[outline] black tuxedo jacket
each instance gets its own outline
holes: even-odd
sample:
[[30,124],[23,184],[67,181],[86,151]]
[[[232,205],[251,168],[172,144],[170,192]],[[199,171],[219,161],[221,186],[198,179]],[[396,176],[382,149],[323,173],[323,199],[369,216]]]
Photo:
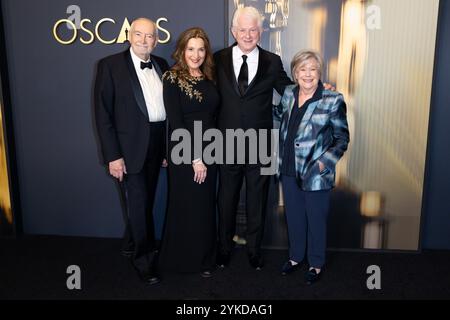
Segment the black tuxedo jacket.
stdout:
[[[150,136],[149,117],[143,93],[134,67],[129,49],[123,52],[109,56],[99,61],[95,83],[94,94],[95,117],[103,158],[105,164],[123,157],[129,174],[140,172],[145,162]],[[151,60],[159,76],[169,69],[167,62],[162,58],[151,55]],[[166,143],[164,139],[161,143]]]
[[273,89],[275,89],[281,96],[286,86],[292,83],[284,70],[280,57],[259,47],[259,58],[258,67],[256,75],[242,97],[240,94],[233,67],[232,54],[233,45],[215,53],[214,57],[216,66],[217,85],[221,96],[221,105],[218,117],[218,126],[220,130],[241,128],[245,130],[250,128],[259,129],[269,129],[273,127],[272,106]]

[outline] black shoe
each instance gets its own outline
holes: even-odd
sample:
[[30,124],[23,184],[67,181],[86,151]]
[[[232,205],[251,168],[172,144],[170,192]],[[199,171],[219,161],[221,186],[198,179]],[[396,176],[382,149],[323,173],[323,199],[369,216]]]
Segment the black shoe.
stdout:
[[141,280],[147,284],[152,285],[154,285],[160,282],[161,282],[161,280],[157,273],[152,271],[152,272],[143,273],[139,273]]
[[212,271],[210,270],[203,270],[205,271],[201,272],[201,277],[206,278],[212,277]]
[[219,253],[217,255],[216,263],[218,267],[223,268],[229,265],[230,259],[230,254],[228,253],[223,254]]
[[256,269],[257,270],[261,270],[263,266],[263,260],[261,256],[259,255],[255,255],[253,256],[249,256],[249,262],[252,268]]
[[134,255],[134,250],[123,249],[121,252],[121,255],[125,257],[130,258]]
[[300,269],[302,265],[302,263],[301,262],[294,265],[292,264],[291,260],[288,260],[283,266],[281,270],[281,275],[287,275],[292,273]]
[[159,283],[161,280],[157,272],[157,271],[156,267],[152,266],[152,267],[145,271],[138,269],[133,263],[133,267],[137,273],[141,281],[147,284],[152,285]]
[[307,285],[310,285],[320,280],[322,273],[322,271],[318,273],[317,272],[314,268],[310,270],[305,274],[305,281]]
[[154,285],[160,283],[161,281],[160,277],[156,275],[149,275],[145,280],[146,283],[150,285]]

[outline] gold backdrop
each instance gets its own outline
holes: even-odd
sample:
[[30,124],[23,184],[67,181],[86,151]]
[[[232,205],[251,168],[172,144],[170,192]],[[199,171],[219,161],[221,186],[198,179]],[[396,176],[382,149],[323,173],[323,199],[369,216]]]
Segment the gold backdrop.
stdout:
[[251,5],[259,9],[264,18],[264,31],[260,46],[281,55],[286,71],[294,54],[300,50],[310,48],[318,51],[325,57],[326,69],[322,80],[336,85],[337,90],[343,93],[346,101],[351,138],[349,149],[339,164],[337,177],[338,182],[332,198],[329,228],[329,247],[418,250],[426,152],[439,0],[229,0],[229,23],[235,7]]
[[[3,112],[4,108],[3,101],[3,97],[2,93],[0,89],[0,235],[10,234],[12,231],[13,219],[11,205],[7,164],[6,157],[6,147],[3,122]],[[1,89],[1,80],[0,82],[0,87]]]

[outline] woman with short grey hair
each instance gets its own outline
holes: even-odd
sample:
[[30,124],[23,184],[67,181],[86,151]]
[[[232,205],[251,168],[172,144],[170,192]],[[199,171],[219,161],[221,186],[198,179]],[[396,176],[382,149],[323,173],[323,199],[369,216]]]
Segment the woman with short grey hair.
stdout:
[[274,116],[281,121],[280,134],[279,161],[279,177],[282,183],[289,238],[289,259],[282,268],[281,273],[286,275],[299,269],[305,260],[305,255],[309,266],[304,279],[308,285],[320,280],[325,262],[326,238],[326,228],[330,197],[330,193],[335,183],[335,166],[346,150],[349,142],[349,134],[346,116],[346,106],[342,94],[335,91],[326,90],[321,81],[324,64],[322,57],[315,51],[308,50],[297,53],[294,57],[291,64],[292,77],[297,84],[287,86],[280,103],[274,110]]
[[296,83],[298,83],[298,80],[296,78],[296,74],[297,68],[305,65],[309,60],[315,61],[315,64],[317,68],[319,78],[320,80],[322,76],[322,72],[324,63],[322,58],[321,55],[314,51],[304,50],[306,51],[301,51],[297,53],[294,57],[291,62],[291,73],[293,78]]

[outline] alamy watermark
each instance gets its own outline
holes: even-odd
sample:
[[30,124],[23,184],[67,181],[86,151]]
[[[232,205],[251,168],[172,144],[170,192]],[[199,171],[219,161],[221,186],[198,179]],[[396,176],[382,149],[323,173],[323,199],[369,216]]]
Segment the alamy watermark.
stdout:
[[81,270],[79,266],[77,265],[71,265],[67,267],[66,273],[70,275],[67,279],[66,281],[66,285],[67,289],[72,290],[81,290]]
[[369,290],[380,290],[381,288],[381,270],[379,266],[377,265],[371,265],[367,267],[366,273],[371,275],[367,278],[366,285]]
[[[72,21],[76,28],[79,29],[81,28],[81,8],[77,5],[71,5],[67,7],[66,12],[68,14],[72,14],[66,19]],[[69,29],[73,29],[73,26],[69,23],[67,23],[67,28]]]
[[371,5],[367,7],[366,12],[366,26],[368,30],[380,30],[381,28],[381,8],[377,5]]
[[[248,129],[244,131],[243,129],[226,129],[225,134],[221,131],[214,128],[202,131],[202,121],[194,121],[194,133],[193,137],[187,129],[180,128],[173,131],[170,139],[174,142],[178,142],[172,149],[170,156],[173,163],[177,165],[182,164],[191,164],[193,159],[201,159],[203,163],[210,165],[213,164],[262,164],[260,175],[272,175],[276,173],[277,169],[277,154],[279,138],[279,129]],[[210,142],[204,149],[203,147],[204,142]]]

